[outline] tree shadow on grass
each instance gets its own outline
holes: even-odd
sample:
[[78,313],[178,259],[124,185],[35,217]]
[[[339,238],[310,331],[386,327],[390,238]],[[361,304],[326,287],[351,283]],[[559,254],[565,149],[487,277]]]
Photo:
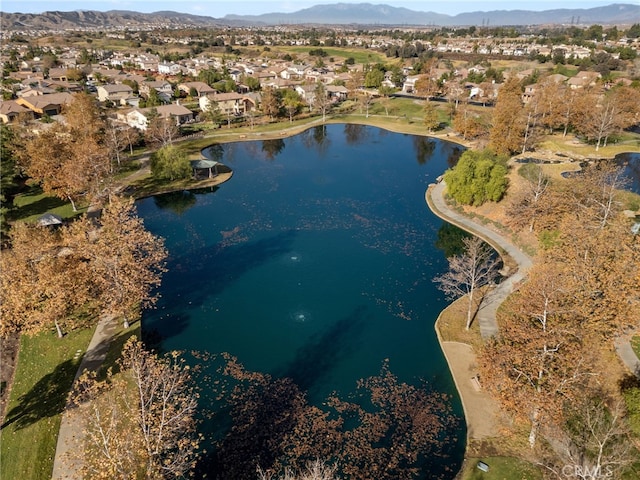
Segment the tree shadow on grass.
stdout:
[[11,212],[11,220],[19,220],[31,217],[37,215],[42,215],[52,210],[63,206],[68,203],[61,199],[54,197],[45,196],[34,202],[25,204],[14,208]]
[[45,418],[52,417],[61,413],[65,407],[68,393],[78,367],[77,362],[70,359],[58,365],[54,371],[44,376],[26,393],[19,398],[18,404],[7,413],[5,421],[0,427],[2,429],[11,425],[17,430],[30,426]]

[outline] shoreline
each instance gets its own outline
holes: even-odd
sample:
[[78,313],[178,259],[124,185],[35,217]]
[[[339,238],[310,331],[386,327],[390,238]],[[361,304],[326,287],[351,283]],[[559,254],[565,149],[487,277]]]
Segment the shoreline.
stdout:
[[[467,440],[465,448],[465,460],[472,440],[480,440],[493,437],[498,435],[497,416],[501,413],[498,404],[481,388],[481,384],[476,381],[478,373],[476,355],[472,345],[466,343],[443,340],[439,325],[443,314],[453,303],[443,309],[434,323],[434,327],[438,341],[449,368],[461,401],[467,427]],[[448,217],[436,208],[431,198],[432,184],[425,191],[425,199],[428,207],[432,213],[444,221],[462,228],[464,227],[454,220]],[[473,235],[481,236],[477,231],[471,231]],[[500,249],[501,255],[505,255],[504,249]]]
[[[443,340],[439,328],[439,321],[446,307],[439,315],[434,325],[437,337],[461,400],[467,426],[467,436],[463,461],[460,472],[464,469],[471,441],[489,438],[498,434],[496,418],[500,412],[492,403],[493,401],[483,389],[478,389],[472,381],[475,375],[476,359],[472,346],[463,343]],[[219,174],[215,177],[197,181],[189,180],[189,183],[169,184],[163,189],[144,191],[125,181],[146,174],[145,165],[124,180],[126,186],[122,192],[138,199],[147,198],[152,196],[179,191],[213,187],[223,184],[232,178],[233,171]],[[221,144],[239,141],[257,141],[272,138],[290,137],[317,125],[318,119],[306,124],[282,129],[276,133],[258,132],[251,134],[245,131],[224,134],[224,138],[218,138],[214,135],[204,137],[212,144]],[[413,132],[407,132],[399,125],[397,129],[371,122],[364,121],[360,122],[341,119],[329,119],[321,124],[354,123],[371,126],[398,133],[434,138],[457,144],[469,149],[477,147],[471,142],[466,142],[454,135],[447,133],[422,134]],[[430,197],[431,184],[425,194],[426,202],[432,213],[447,222],[468,230],[432,205]],[[510,256],[505,249],[486,238],[475,230],[471,230],[471,234],[479,236],[492,245],[502,255]],[[62,429],[74,429],[72,425],[65,425],[58,434],[62,437]],[[54,459],[59,460],[59,455],[57,451]]]

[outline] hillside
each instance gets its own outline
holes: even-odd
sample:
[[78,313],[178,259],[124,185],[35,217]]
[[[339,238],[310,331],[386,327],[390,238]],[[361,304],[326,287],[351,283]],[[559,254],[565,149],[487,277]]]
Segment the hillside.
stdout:
[[0,12],[1,28],[6,31],[19,29],[52,30],[87,28],[118,28],[189,26],[235,26],[299,24],[352,25],[412,25],[433,26],[497,25],[607,24],[629,25],[640,22],[640,5],[618,4],[587,9],[559,9],[540,11],[514,10],[480,11],[464,13],[453,16],[433,12],[418,11],[381,4],[362,3],[358,4],[335,3],[315,6],[290,13],[270,13],[259,15],[228,15],[222,18],[194,15],[170,11],[147,13],[120,10],[100,11],[51,11],[40,14]]

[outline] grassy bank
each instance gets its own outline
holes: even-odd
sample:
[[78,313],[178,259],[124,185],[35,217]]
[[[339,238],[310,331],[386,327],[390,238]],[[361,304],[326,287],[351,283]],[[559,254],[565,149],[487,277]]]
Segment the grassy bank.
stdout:
[[[61,339],[49,331],[32,337],[22,335],[15,377],[10,394],[6,417],[0,433],[0,479],[50,480],[52,471],[61,417],[72,384],[82,357],[85,353],[95,329],[90,328],[72,332]],[[119,329],[110,347],[101,371],[104,374],[108,368],[114,366],[127,339],[132,336],[140,337],[140,322],[136,322],[132,327],[126,330]]]
[[61,415],[81,358],[87,348],[94,329],[73,331],[60,340],[53,332],[47,332],[31,337],[22,335],[14,381],[11,389],[5,421],[0,432],[0,479],[49,480],[51,476]]

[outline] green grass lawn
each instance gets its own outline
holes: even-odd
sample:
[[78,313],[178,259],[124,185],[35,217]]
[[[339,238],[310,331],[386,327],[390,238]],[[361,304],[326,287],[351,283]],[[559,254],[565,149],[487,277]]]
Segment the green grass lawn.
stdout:
[[639,359],[640,357],[640,334],[636,336],[632,337],[631,342],[632,347]]
[[30,185],[28,190],[17,195],[14,199],[13,203],[14,207],[9,214],[10,221],[17,221],[36,222],[40,216],[46,213],[53,213],[65,219],[70,219],[86,212],[86,206],[78,205],[78,211],[74,212],[70,203],[59,198],[46,195],[38,185]]
[[327,53],[327,57],[340,58],[346,59],[352,57],[356,63],[363,64],[370,63],[368,64],[381,63],[385,64],[390,63],[394,63],[394,59],[390,59],[378,52],[361,49],[334,47],[323,47],[301,46],[286,47],[278,46],[277,49],[291,54],[308,55],[311,50],[321,49]]
[[[467,459],[460,478],[463,480],[537,480],[542,478],[542,474],[538,467],[528,462],[516,458],[506,457],[489,457],[481,459],[471,458]],[[489,466],[489,472],[484,472],[477,468],[478,461],[482,461]]]
[[45,332],[32,337],[22,336],[18,360],[14,380],[11,391],[5,421],[0,431],[0,479],[49,480],[51,476],[61,414],[64,408],[68,392],[75,376],[81,356],[77,353],[84,354],[93,333],[93,329],[73,331],[60,340],[53,332]]

